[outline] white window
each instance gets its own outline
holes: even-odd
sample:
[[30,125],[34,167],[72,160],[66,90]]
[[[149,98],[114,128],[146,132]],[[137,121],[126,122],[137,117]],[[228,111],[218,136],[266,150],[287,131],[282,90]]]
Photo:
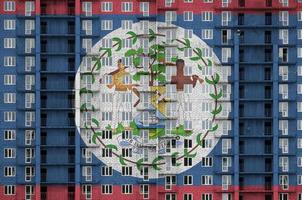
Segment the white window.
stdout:
[[4,121],[7,122],[15,122],[16,120],[16,112],[12,111],[5,111],[4,114]]
[[183,197],[183,200],[193,200],[193,194],[189,193],[185,193]]
[[165,178],[165,190],[171,190],[173,185],[176,185],[176,176],[174,175],[166,175]]
[[16,93],[4,93],[4,103],[12,104],[16,103]]
[[222,153],[224,154],[228,154],[230,149],[231,149],[232,140],[230,139],[222,139]]
[[281,112],[282,117],[288,117],[288,102],[279,102],[279,112]]
[[228,172],[230,167],[232,166],[232,157],[222,157],[222,172]]
[[299,193],[298,196],[298,200],[302,200],[302,193]]
[[212,146],[212,139],[203,139],[202,142],[202,146],[201,144],[202,148],[211,148]]
[[191,11],[184,11],[183,15],[184,21],[193,21],[193,12]]
[[92,181],[92,167],[90,166],[83,166],[82,169],[82,173],[85,178],[85,181]]
[[282,135],[288,135],[288,120],[279,120],[279,130],[280,130]]
[[186,185],[193,185],[193,176],[191,175],[186,175],[184,176],[184,180],[183,184]]
[[101,175],[104,176],[112,176],[113,175],[113,171],[111,166],[102,166],[101,171]]
[[92,16],[92,2],[82,2],[82,11],[84,12],[85,16]]
[[297,94],[302,94],[302,84],[297,84]]
[[211,175],[204,175],[202,176],[201,177],[201,185],[212,185],[213,183],[213,176]]
[[166,11],[165,14],[165,22],[170,23],[177,20],[177,13],[174,11]]
[[16,168],[12,166],[5,166],[4,169],[4,176],[7,177],[12,177],[16,176]]
[[32,34],[32,31],[35,30],[35,21],[33,20],[25,20],[25,34],[28,35]]
[[25,145],[31,145],[33,140],[34,140],[35,136],[35,134],[34,130],[25,130]]
[[302,175],[297,175],[297,185],[302,185]]
[[34,186],[32,185],[25,185],[25,200],[31,200],[34,194]]
[[35,84],[35,75],[25,75],[25,90],[32,90],[32,86],[36,85]]
[[35,39],[33,38],[26,38],[25,41],[25,53],[34,53],[32,51],[35,47]]
[[85,38],[83,39],[82,40],[82,48],[85,49],[86,53],[90,53],[91,52],[92,44],[92,39]]
[[16,8],[15,1],[4,1],[4,11],[15,11]]
[[27,112],[29,111],[25,112],[25,126],[28,127],[32,126],[32,125],[35,121],[35,112]]
[[113,30],[113,21],[111,20],[102,20],[101,23],[101,30]]
[[213,200],[213,195],[210,193],[204,193],[203,195],[202,193],[201,200]]
[[144,13],[143,14],[143,16],[149,16],[149,2],[140,2],[140,12]]
[[32,180],[32,176],[33,178],[35,176],[35,172],[34,167],[30,166],[26,166],[25,169],[25,181],[27,181],[27,182]]
[[287,81],[288,79],[288,66],[279,66],[279,76],[281,76],[282,80],[283,81]]
[[298,11],[297,14],[298,21],[302,21],[302,11]]
[[82,188],[82,192],[85,196],[85,198],[91,200],[92,196],[92,186],[90,185],[83,185]]
[[297,39],[301,40],[302,38],[302,29],[297,29]]
[[142,194],[144,199],[148,199],[149,197],[149,185],[145,184],[141,184],[140,187],[140,194]]
[[288,153],[288,139],[286,138],[283,138],[279,139],[279,147],[281,150],[283,154]]
[[190,157],[185,157],[184,160],[184,166],[192,166],[192,158]]
[[297,147],[298,149],[302,149],[302,138],[297,138]]
[[133,21],[129,20],[122,20],[121,22],[121,26],[123,30],[127,30],[132,29],[132,27]]
[[103,195],[104,194],[112,194],[113,186],[108,184],[103,184],[104,185],[101,185]]
[[122,192],[121,190],[122,194],[132,194],[133,189],[133,185],[127,184],[123,184],[122,187]]
[[213,12],[211,11],[204,11],[206,12],[202,12],[201,16],[202,14],[202,21],[213,21]]
[[132,166],[122,166],[122,174],[121,172],[122,176],[131,176],[132,174],[132,170],[133,172]]
[[279,167],[281,167],[282,172],[288,172],[289,168],[289,158],[287,157],[279,157]]
[[16,66],[16,57],[10,56],[4,56],[4,66],[8,67],[15,66]]
[[112,12],[113,8],[113,3],[111,2],[102,2],[101,5],[101,11],[104,12]]
[[35,66],[35,57],[33,56],[26,56],[25,59],[25,71],[28,72],[32,71],[32,68],[36,67]]
[[14,148],[4,148],[4,158],[15,158],[16,156],[16,149]]
[[279,21],[281,22],[282,26],[288,26],[289,22],[289,15],[288,11],[280,11],[279,14]]
[[16,39],[14,38],[4,38],[4,48],[15,48],[16,46]]
[[302,157],[298,156],[300,157],[297,157],[297,165],[298,167],[302,167]]
[[82,23],[82,29],[85,33],[87,35],[92,35],[92,20],[83,20]]
[[222,19],[222,26],[228,26],[230,21],[231,21],[231,17],[232,13],[229,11],[224,11],[221,13]]
[[203,0],[204,3],[213,3],[213,0]]
[[231,57],[231,48],[222,48],[222,62],[226,63],[230,61],[229,60]]
[[302,66],[297,66],[297,76],[302,76]]
[[281,94],[283,100],[284,99],[288,99],[288,85],[286,84],[279,84],[279,94]]
[[282,188],[283,190],[287,190],[289,185],[289,176],[287,175],[280,175],[279,178],[279,184]]
[[213,39],[213,29],[203,29],[202,32],[202,39]]
[[4,188],[4,194],[7,195],[15,195],[16,191],[16,186],[14,185],[5,185]]
[[222,189],[224,190],[228,190],[230,185],[232,184],[232,177],[229,175],[222,175]]
[[16,131],[14,130],[4,130],[4,140],[15,140],[16,138]]
[[298,47],[297,50],[297,58],[302,58],[302,47]]
[[121,11],[124,12],[132,12],[133,10],[133,2],[122,2],[121,7]]
[[35,11],[35,2],[33,1],[26,1],[25,4],[25,16],[30,16],[33,14],[31,13]]
[[212,167],[213,165],[213,158],[211,157],[202,157],[201,164],[202,167]]
[[282,42],[282,44],[288,44],[289,34],[288,29],[280,29],[279,32],[279,38]]
[[288,7],[289,4],[287,3],[289,3],[288,0],[280,0],[280,4],[281,3],[283,7]]
[[221,4],[222,2],[222,7],[228,7],[230,2],[230,0],[222,0]]
[[4,20],[4,30],[15,30],[16,28],[16,21],[14,20],[8,19],[10,20]]
[[191,29],[185,29],[184,32],[184,38],[188,39],[191,38],[192,38],[193,34],[193,30]]

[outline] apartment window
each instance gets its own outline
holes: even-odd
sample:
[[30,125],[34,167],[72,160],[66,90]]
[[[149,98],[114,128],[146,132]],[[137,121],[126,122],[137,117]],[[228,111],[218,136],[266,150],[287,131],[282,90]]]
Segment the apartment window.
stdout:
[[102,2],[101,5],[101,11],[104,12],[112,12],[113,8],[113,3],[111,2]]
[[34,69],[35,65],[35,57],[33,56],[26,56],[25,59],[25,71],[27,72],[31,72],[32,70],[33,67]]
[[281,134],[284,135],[288,135],[288,121],[286,120],[279,120],[279,130],[281,130]]
[[92,16],[92,2],[82,2],[82,9],[86,17],[87,16]]
[[12,111],[5,111],[4,114],[4,121],[7,122],[15,122],[16,120],[16,112]]
[[192,158],[190,157],[185,157],[184,160],[184,166],[192,166]]
[[16,138],[16,131],[14,130],[4,130],[4,140],[15,140]]
[[30,16],[33,14],[31,13],[35,11],[35,2],[33,1],[26,1],[25,4],[25,16]]
[[239,13],[238,16],[238,25],[244,25],[245,17],[246,16],[242,13]]
[[35,75],[25,75],[25,90],[30,90],[33,88],[31,87],[35,85]]
[[288,153],[288,139],[286,138],[283,138],[279,139],[279,147],[281,150],[283,154]]
[[4,195],[15,195],[16,191],[16,186],[14,185],[5,185],[4,188]]
[[302,94],[302,84],[297,84],[297,94]]
[[231,21],[231,12],[227,11],[223,11],[221,14],[222,18],[222,26],[228,26],[230,21]]
[[16,103],[16,93],[4,93],[4,103],[11,104],[12,104]]
[[14,38],[4,38],[4,48],[15,48],[16,46],[16,39]]
[[226,63],[230,61],[229,60],[231,57],[231,48],[222,48],[222,62]]
[[176,185],[176,176],[174,175],[166,175],[165,178],[165,190],[171,190],[173,185]]
[[302,21],[302,11],[298,11],[297,13],[297,17],[298,19],[296,20],[301,21]]
[[279,167],[281,167],[282,172],[288,172],[289,168],[289,158],[287,157],[279,157]]
[[289,200],[288,194],[286,193],[280,193],[279,196],[279,200]]
[[101,171],[101,175],[104,176],[112,176],[113,175],[113,171],[111,166],[102,166]]
[[221,3],[222,3],[222,7],[228,7],[231,0],[222,0]]
[[82,188],[82,193],[84,194],[86,199],[91,199],[92,197],[92,186],[90,185],[83,185]]
[[113,21],[111,20],[102,20],[101,23],[101,30],[113,30]]
[[213,0],[203,0],[204,3],[213,3]]
[[213,158],[211,157],[202,157],[201,166],[204,167],[212,167],[213,165]]
[[183,16],[184,14],[183,18],[184,16],[184,21],[193,21],[193,12],[191,11],[184,11]]
[[302,138],[297,138],[297,147],[298,149],[302,149]]
[[108,184],[103,184],[105,185],[101,185],[103,195],[104,194],[112,194],[113,186]]
[[265,13],[265,25],[272,25],[272,13]]
[[213,200],[213,195],[209,193],[206,193],[201,195],[201,200]]
[[122,2],[121,7],[122,12],[132,12],[133,10],[133,3],[131,2]]
[[129,20],[122,20],[121,22],[121,26],[123,30],[127,30],[132,29],[132,27],[133,21]]
[[25,145],[31,145],[33,140],[34,140],[35,136],[35,132],[32,130],[25,130]]
[[287,81],[288,79],[288,66],[279,66],[279,76],[281,76],[282,80],[283,81]]
[[202,32],[202,39],[213,39],[213,29],[203,29]]
[[25,20],[25,32],[24,30],[25,35],[30,35],[31,34],[34,29],[35,31],[35,20]]
[[25,53],[34,53],[32,51],[35,47],[35,39],[31,38],[26,38],[25,41]]
[[[282,62],[288,62],[288,48],[279,48],[279,58],[281,61]],[[299,47],[297,51],[298,51],[298,58],[299,56]]]
[[297,66],[297,76],[302,76],[302,66]]
[[4,66],[8,67],[15,66],[16,66],[16,57],[8,56],[4,56]]
[[4,30],[15,30],[16,28],[16,21],[14,20],[4,20]]
[[149,197],[149,185],[145,184],[141,184],[143,185],[140,185],[140,194],[142,194],[144,199],[148,199]]
[[213,185],[213,176],[211,175],[205,175],[201,176],[201,185]]
[[122,187],[122,192],[121,190],[122,194],[132,194],[133,189],[133,185],[127,184],[123,184]]
[[279,14],[279,21],[281,22],[282,26],[288,26],[289,24],[289,15],[288,11],[280,11]]
[[166,11],[165,14],[165,21],[168,23],[170,23],[177,20],[177,13],[174,11]]
[[222,175],[222,189],[224,190],[228,190],[230,185],[232,184],[232,177],[229,175]]
[[193,194],[191,194],[185,193],[183,199],[184,200],[193,200]]
[[92,181],[92,167],[90,166],[83,166],[82,169],[82,173],[85,178],[85,181]]
[[191,175],[185,175],[184,178],[184,185],[193,185],[193,176]]
[[4,158],[15,158],[16,156],[16,149],[14,148],[4,148]]
[[15,11],[16,8],[15,1],[4,1],[4,11]]
[[206,11],[201,13],[202,19],[202,21],[213,21],[213,12],[211,11]]
[[228,154],[230,149],[231,149],[231,143],[232,143],[231,139],[222,139],[222,153],[224,154]]
[[92,20],[83,20],[82,23],[82,29],[85,33],[87,35],[92,35]]
[[302,193],[299,193],[298,196],[298,200],[302,200]]
[[35,112],[25,112],[25,126],[28,127],[32,126],[32,125],[35,121]]
[[140,2],[140,12],[144,13],[143,14],[143,16],[149,16],[149,2]]
[[7,177],[12,177],[16,176],[16,168],[12,166],[5,166],[4,169],[4,176]]
[[297,157],[297,165],[298,167],[302,167],[302,157]]
[[284,99],[288,99],[288,85],[286,84],[280,84],[279,87],[279,94],[281,94],[283,100]]
[[282,117],[288,117],[288,102],[279,102],[279,112],[281,112]]
[[35,175],[34,167],[30,166],[26,166],[28,167],[25,167],[25,181],[27,181],[27,182],[32,180],[32,177],[36,176]]
[[230,167],[232,166],[232,158],[230,157],[222,157],[222,171],[224,172],[228,172]]
[[283,190],[287,190],[289,185],[289,176],[287,175],[280,175],[279,178],[279,184],[282,188]]
[[25,200],[31,200],[33,195],[34,195],[34,186],[32,185],[26,185],[25,188]]
[[279,38],[282,42],[282,44],[288,44],[289,34],[288,29],[280,29],[279,32]]

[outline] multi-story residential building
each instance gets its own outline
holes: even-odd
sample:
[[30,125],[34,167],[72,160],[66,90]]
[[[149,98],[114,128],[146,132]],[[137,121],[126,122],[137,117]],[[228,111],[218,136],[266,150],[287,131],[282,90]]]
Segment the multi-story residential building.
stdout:
[[0,133],[1,157],[0,200],[104,200],[108,199],[199,200],[302,200],[302,62],[302,0],[0,0]]

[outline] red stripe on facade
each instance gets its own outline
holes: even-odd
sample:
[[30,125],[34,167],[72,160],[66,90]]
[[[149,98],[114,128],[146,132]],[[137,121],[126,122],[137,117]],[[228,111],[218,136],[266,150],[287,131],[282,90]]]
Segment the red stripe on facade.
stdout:
[[[89,1],[83,0],[85,1],[75,0],[72,1],[68,0],[44,0],[40,6],[37,6],[40,4],[40,0],[36,0],[36,9],[35,13],[38,14],[42,13],[49,15],[65,15],[70,14],[71,11],[74,14],[83,14],[81,2],[92,2],[92,14],[96,15],[101,14],[142,14],[140,11],[140,2],[150,2],[150,14],[153,15],[165,12],[170,10],[175,11],[179,14],[181,14],[185,11],[191,11],[195,13],[195,14],[199,14],[203,11],[212,11],[216,13],[220,13],[223,11],[229,11],[255,14],[263,12],[278,12],[281,10],[287,10],[293,14],[302,9],[302,3],[297,3],[296,0],[289,0],[289,6],[285,7],[278,1],[272,1],[272,6],[267,8],[265,0],[245,0],[245,7],[240,7],[238,1],[240,0],[232,0],[227,8],[222,6],[222,0],[216,0],[212,3],[205,3],[201,0],[196,1],[196,0],[191,3],[187,3],[183,1],[174,1],[177,3],[173,3],[171,7],[167,8],[165,5],[165,0],[114,0],[94,1],[96,0]],[[24,0],[15,0],[16,4],[16,11],[8,12],[4,11],[4,5],[3,0],[0,4],[0,14],[12,14],[25,15],[25,5]],[[101,2],[113,2],[113,8],[112,12],[103,12],[101,9]],[[122,2],[133,2],[133,12],[121,12]],[[69,5],[70,1],[74,3],[74,9]]]
[[[149,195],[149,199],[154,200],[165,200],[165,194],[170,193],[174,193],[177,195],[177,199],[183,199],[184,194],[192,194],[194,199],[201,199],[202,194],[211,193],[214,200],[222,200],[222,193],[228,193],[232,194],[234,200],[238,200],[239,195],[238,191],[239,187],[230,187],[229,190],[222,190],[221,186],[175,186],[170,190],[165,190],[164,186],[160,186],[150,185]],[[283,190],[278,186],[273,187],[272,190],[267,190],[262,186],[246,186],[240,189],[240,193],[244,198],[244,200],[264,200],[266,194],[270,194],[274,195],[272,200],[279,200],[279,193],[288,193],[288,200],[297,200],[298,194],[302,192],[302,186],[290,186],[288,190]],[[34,194],[31,199],[34,200],[39,200],[43,197],[46,197],[47,200],[69,200],[68,197],[77,200],[86,200],[85,195],[79,185],[75,187],[75,192],[73,193],[68,192],[68,185],[47,185],[47,193],[40,195],[40,187],[36,186],[34,190]],[[139,185],[134,185],[132,194],[122,194],[121,186],[114,185],[113,188],[112,194],[103,194],[100,185],[92,185],[92,200],[142,200],[144,196],[140,193],[140,189]],[[25,185],[18,185],[16,189],[16,195],[4,195],[4,188],[2,185],[0,188],[0,200],[17,200],[25,198]]]

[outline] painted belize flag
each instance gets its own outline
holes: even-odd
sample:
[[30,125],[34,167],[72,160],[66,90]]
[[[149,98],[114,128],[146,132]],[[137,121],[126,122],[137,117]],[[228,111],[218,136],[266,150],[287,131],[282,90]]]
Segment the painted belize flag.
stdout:
[[[193,176],[197,175],[200,182],[204,185],[203,191],[212,190],[208,185],[213,185],[213,176],[202,170],[202,166],[212,166],[213,160],[209,155],[219,140],[220,136],[227,133],[231,125],[230,121],[218,119],[227,118],[230,111],[225,109],[221,100],[228,101],[229,95],[223,94],[221,81],[226,81],[219,59],[213,52],[210,46],[191,30],[185,29],[170,22],[159,22],[142,20],[135,23],[130,23],[107,34],[97,42],[93,46],[83,59],[76,78],[76,108],[76,123],[83,140],[89,147],[92,143],[96,148],[86,149],[87,158],[93,156],[102,162],[101,172],[103,176],[100,181],[103,191],[99,194],[103,199],[107,199],[106,194],[115,191],[115,198],[119,197],[120,189],[115,189],[122,185],[126,193],[138,188],[143,198],[159,199],[158,195],[167,196],[167,199],[175,199],[177,190],[198,190],[201,188],[192,186],[186,187],[179,186],[180,178],[187,174],[184,185],[193,185]],[[82,174],[92,174],[89,167],[83,167]],[[231,177],[228,177],[226,187],[231,184]],[[225,145],[231,147],[230,140]],[[168,190],[168,197],[163,191]],[[121,195],[122,200],[128,198]]]

